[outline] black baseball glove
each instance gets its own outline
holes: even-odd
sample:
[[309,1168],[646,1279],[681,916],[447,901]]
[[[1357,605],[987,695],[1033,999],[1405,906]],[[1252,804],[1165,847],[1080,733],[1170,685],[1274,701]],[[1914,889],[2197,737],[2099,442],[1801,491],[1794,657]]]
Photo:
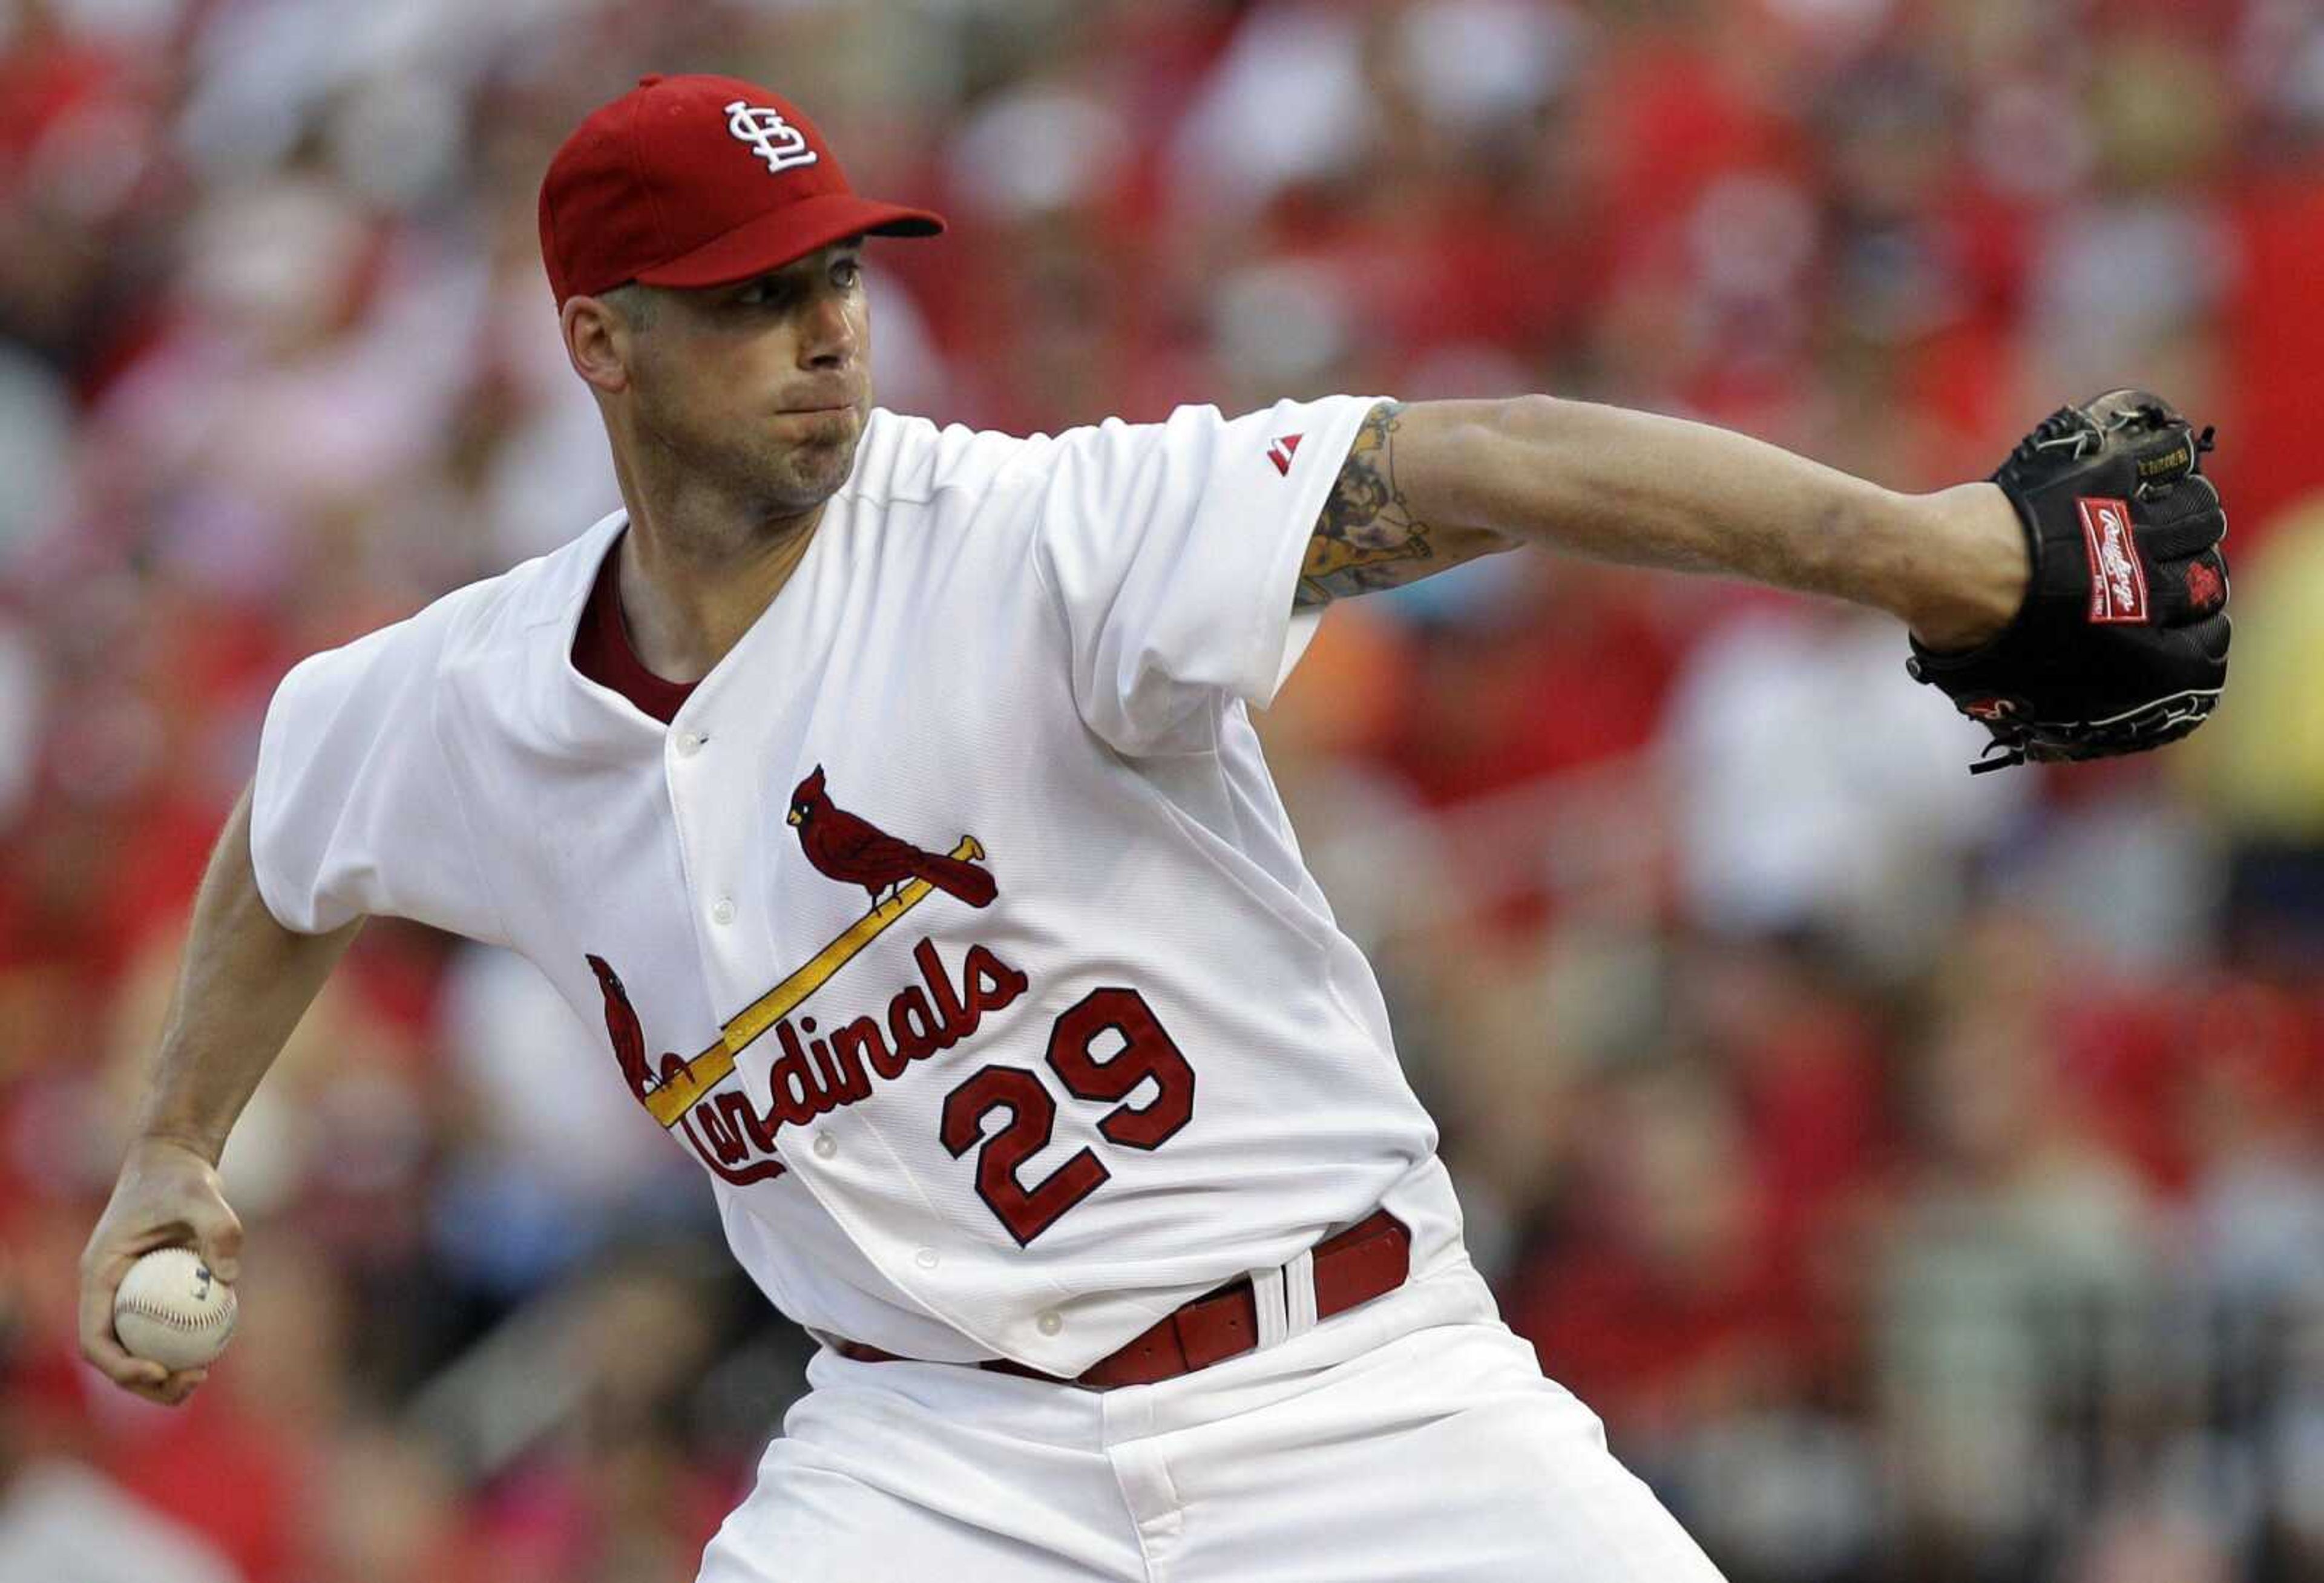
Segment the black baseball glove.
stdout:
[[2224,684],[2230,632],[2227,568],[2219,548],[2227,526],[2218,491],[2199,471],[2213,431],[2198,434],[2171,405],[2146,391],[2116,391],[2044,419],[1991,477],[2015,504],[2027,534],[2033,572],[2027,595],[2014,620],[1997,638],[1971,650],[1937,653],[1914,640],[1908,672],[1948,694],[1961,712],[1991,730],[1995,741],[1973,773],[2023,762],[2083,759],[2146,750],[2189,735],[2214,709]]

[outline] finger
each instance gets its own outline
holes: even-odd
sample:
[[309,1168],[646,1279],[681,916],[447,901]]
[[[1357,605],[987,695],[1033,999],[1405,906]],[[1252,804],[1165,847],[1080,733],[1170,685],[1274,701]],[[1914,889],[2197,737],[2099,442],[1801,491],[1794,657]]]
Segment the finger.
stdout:
[[2163,627],[2184,627],[2206,621],[2226,610],[2231,594],[2225,556],[2214,547],[2181,560],[2165,562],[2155,566],[2149,583],[2155,622]]
[[121,1345],[112,1325],[115,1295],[129,1261],[118,1258],[106,1262],[84,1274],[78,1309],[78,1338],[82,1356],[115,1383],[132,1389],[159,1389],[169,1372],[158,1364],[134,1357]]
[[2190,634],[2203,654],[2215,664],[2224,667],[2232,638],[2232,621],[2225,609],[2192,628]]
[[2205,619],[2158,629],[2152,635],[2154,647],[2140,657],[2135,671],[2156,693],[2217,692],[2224,686],[2231,625],[2224,610]]
[[232,1285],[238,1278],[240,1252],[243,1245],[243,1229],[236,1215],[221,1202],[194,1213],[192,1228],[201,1259],[217,1280]]
[[142,1380],[126,1385],[124,1388],[139,1398],[163,1406],[175,1406],[180,1404],[200,1383],[199,1379],[186,1380],[180,1375],[173,1375],[163,1369],[162,1377],[150,1382]]
[[208,1378],[208,1369],[204,1367],[180,1371],[171,1374],[157,1394],[156,1399],[170,1406],[181,1405]]
[[2208,478],[2197,476],[2136,502],[2133,513],[2137,538],[2143,552],[2153,561],[2180,560],[2219,542],[2226,531],[2225,514],[2216,488]]
[[2221,510],[2221,497],[2215,483],[2209,476],[2195,474],[2165,484],[2143,486],[2137,492],[2139,501],[2153,509],[2141,513],[2142,517],[2163,517],[2172,519]]

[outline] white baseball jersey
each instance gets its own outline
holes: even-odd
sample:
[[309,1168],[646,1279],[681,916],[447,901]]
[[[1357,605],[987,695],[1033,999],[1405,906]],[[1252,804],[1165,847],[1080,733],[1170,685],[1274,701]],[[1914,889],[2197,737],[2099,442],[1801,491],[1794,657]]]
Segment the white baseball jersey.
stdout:
[[709,1173],[733,1250],[775,1304],[812,1330],[936,1361],[1006,1357],[1063,1376],[1080,1372],[1194,1294],[1276,1264],[1385,1203],[1414,1229],[1416,1269],[1457,1248],[1458,1219],[1429,1120],[1401,1076],[1377,983],[1304,865],[1246,712],[1270,700],[1314,625],[1291,609],[1305,543],[1371,400],[1339,397],[1226,420],[1213,409],[1019,439],[879,411],[788,584],[665,725],[573,665],[576,621],[626,520],[617,511],[567,546],[292,670],[269,708],[256,768],[252,855],[266,906],[290,930],[323,932],[360,915],[395,915],[521,952],[608,1040],[606,1068],[572,1081],[622,1081]]

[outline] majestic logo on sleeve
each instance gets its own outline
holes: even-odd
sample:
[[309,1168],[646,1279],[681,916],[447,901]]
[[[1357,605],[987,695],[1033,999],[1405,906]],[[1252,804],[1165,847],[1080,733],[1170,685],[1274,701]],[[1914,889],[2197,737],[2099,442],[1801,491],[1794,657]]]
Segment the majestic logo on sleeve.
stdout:
[[2092,586],[2089,620],[2094,623],[2144,623],[2149,620],[2147,585],[2133,538],[2129,508],[2125,501],[2084,496],[2077,502],[2089,561]]
[[[793,1014],[871,943],[937,891],[982,909],[998,896],[994,878],[976,863],[985,853],[974,837],[964,835],[948,854],[930,852],[897,839],[831,802],[820,765],[795,790],[787,822],[798,829],[803,851],[818,873],[863,888],[871,900],[867,910],[802,965],[724,1024],[718,1040],[688,1061],[671,1052],[650,1062],[646,1035],[617,972],[599,955],[586,957],[602,993],[605,1023],[617,1061],[632,1092],[663,1127],[678,1129],[712,1171],[738,1184],[776,1176],[784,1167],[772,1155],[776,1132],[871,1097],[873,1081],[893,1081],[910,1066],[974,1035],[986,1013],[1006,1008],[1028,989],[1028,980],[982,944],[971,946],[955,971],[945,966],[932,939],[920,939],[911,953],[920,980],[898,989],[881,1010],[834,1017],[821,1037],[816,1017]],[[742,1052],[771,1032],[780,1051],[770,1070],[770,1106],[762,1113],[737,1085],[725,1085]]]
[[805,135],[775,109],[752,106],[739,98],[724,106],[730,135],[751,146],[754,153],[766,162],[771,173],[816,163],[820,156],[807,144]]

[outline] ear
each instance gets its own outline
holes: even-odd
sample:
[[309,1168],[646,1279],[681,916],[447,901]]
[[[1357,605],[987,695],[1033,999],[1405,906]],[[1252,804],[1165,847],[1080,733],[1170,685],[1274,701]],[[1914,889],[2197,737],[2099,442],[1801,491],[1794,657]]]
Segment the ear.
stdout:
[[634,331],[611,306],[594,297],[576,295],[567,299],[559,313],[560,330],[571,366],[594,390],[604,394],[617,394],[629,388]]

